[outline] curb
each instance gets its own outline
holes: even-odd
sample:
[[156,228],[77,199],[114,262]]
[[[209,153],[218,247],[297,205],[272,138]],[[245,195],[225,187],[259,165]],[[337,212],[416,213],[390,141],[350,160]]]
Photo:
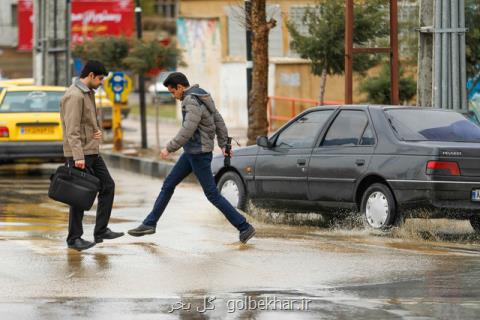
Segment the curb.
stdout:
[[[102,157],[105,161],[109,167],[125,170],[132,172],[146,175],[157,178],[165,178],[171,171],[175,164],[170,162],[164,161],[159,161],[151,159],[147,159],[139,157],[125,155],[109,151],[102,150],[101,153]],[[183,181],[197,183],[196,178],[191,174]]]
[[14,177],[33,176],[48,177],[56,171],[57,167],[61,165],[61,163],[36,164],[22,163],[16,163],[14,164],[4,164],[0,165],[0,177]]

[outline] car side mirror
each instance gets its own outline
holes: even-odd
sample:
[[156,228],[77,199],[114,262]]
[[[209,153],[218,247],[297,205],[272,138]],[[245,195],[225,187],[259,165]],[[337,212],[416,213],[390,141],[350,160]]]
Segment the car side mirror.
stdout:
[[269,138],[265,136],[260,136],[258,137],[257,138],[257,145],[261,147],[267,148],[271,148],[272,146],[271,142],[267,139]]

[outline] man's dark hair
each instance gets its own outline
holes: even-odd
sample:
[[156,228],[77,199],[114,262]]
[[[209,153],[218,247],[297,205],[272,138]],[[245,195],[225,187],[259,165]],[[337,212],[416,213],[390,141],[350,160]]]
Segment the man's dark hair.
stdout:
[[171,86],[177,89],[177,85],[181,85],[185,87],[189,87],[190,86],[189,82],[187,78],[183,73],[179,72],[174,72],[170,74],[169,74],[165,80],[164,79],[163,85],[166,87]]
[[95,60],[89,60],[85,65],[82,70],[80,76],[80,78],[86,78],[91,72],[96,76],[103,75],[108,77],[108,73],[103,63],[99,61]]

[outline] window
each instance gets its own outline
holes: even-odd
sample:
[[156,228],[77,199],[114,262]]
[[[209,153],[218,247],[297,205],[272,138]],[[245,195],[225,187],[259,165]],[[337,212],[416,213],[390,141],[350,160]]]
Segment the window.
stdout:
[[168,18],[175,18],[176,16],[176,0],[156,0],[155,6],[155,10],[157,14],[163,17]]
[[355,146],[359,144],[359,141],[368,124],[368,119],[366,115],[363,111],[345,110],[346,111],[341,111],[328,131],[322,146]]
[[64,92],[29,91],[23,91],[21,92],[8,92],[0,106],[0,113],[32,112],[59,112],[60,108],[60,100],[64,94]]
[[364,132],[364,133],[361,140],[360,141],[360,145],[367,146],[374,145],[375,143],[375,138],[373,132],[370,125],[368,125]]
[[[300,33],[301,35],[308,36],[309,32],[308,27],[307,25],[303,23],[303,18],[308,8],[313,9],[313,7],[303,6],[293,6],[289,8],[288,21],[292,22]],[[299,55],[296,51],[291,48],[291,43],[289,43],[289,56],[295,57],[299,57]],[[291,35],[289,39],[290,41],[292,40]]]
[[315,111],[307,114],[293,123],[284,130],[280,134],[276,141],[276,146],[280,148],[311,148],[314,144],[318,134],[321,129],[325,124],[334,111],[332,110],[324,110],[320,111]]
[[438,141],[461,142],[480,142],[480,127],[467,119],[459,113],[448,111],[409,109],[393,109],[385,111],[392,128],[402,140],[409,141]]
[[11,25],[12,27],[16,27],[18,23],[17,16],[17,4],[12,4],[11,7]]
[[293,22],[297,28],[301,35],[307,36],[309,34],[308,27],[308,26],[303,23],[303,16],[304,18],[306,12],[309,7],[307,6],[292,6],[289,11],[289,21]]

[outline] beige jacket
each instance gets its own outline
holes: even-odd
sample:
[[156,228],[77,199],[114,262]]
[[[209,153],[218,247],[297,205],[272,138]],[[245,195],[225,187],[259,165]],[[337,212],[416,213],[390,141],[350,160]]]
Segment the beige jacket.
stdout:
[[83,160],[85,155],[99,154],[99,148],[100,140],[93,138],[94,132],[100,128],[97,119],[94,92],[79,80],[76,80],[67,90],[60,103],[60,110],[63,132],[63,148],[65,157],[73,157],[74,160]]

